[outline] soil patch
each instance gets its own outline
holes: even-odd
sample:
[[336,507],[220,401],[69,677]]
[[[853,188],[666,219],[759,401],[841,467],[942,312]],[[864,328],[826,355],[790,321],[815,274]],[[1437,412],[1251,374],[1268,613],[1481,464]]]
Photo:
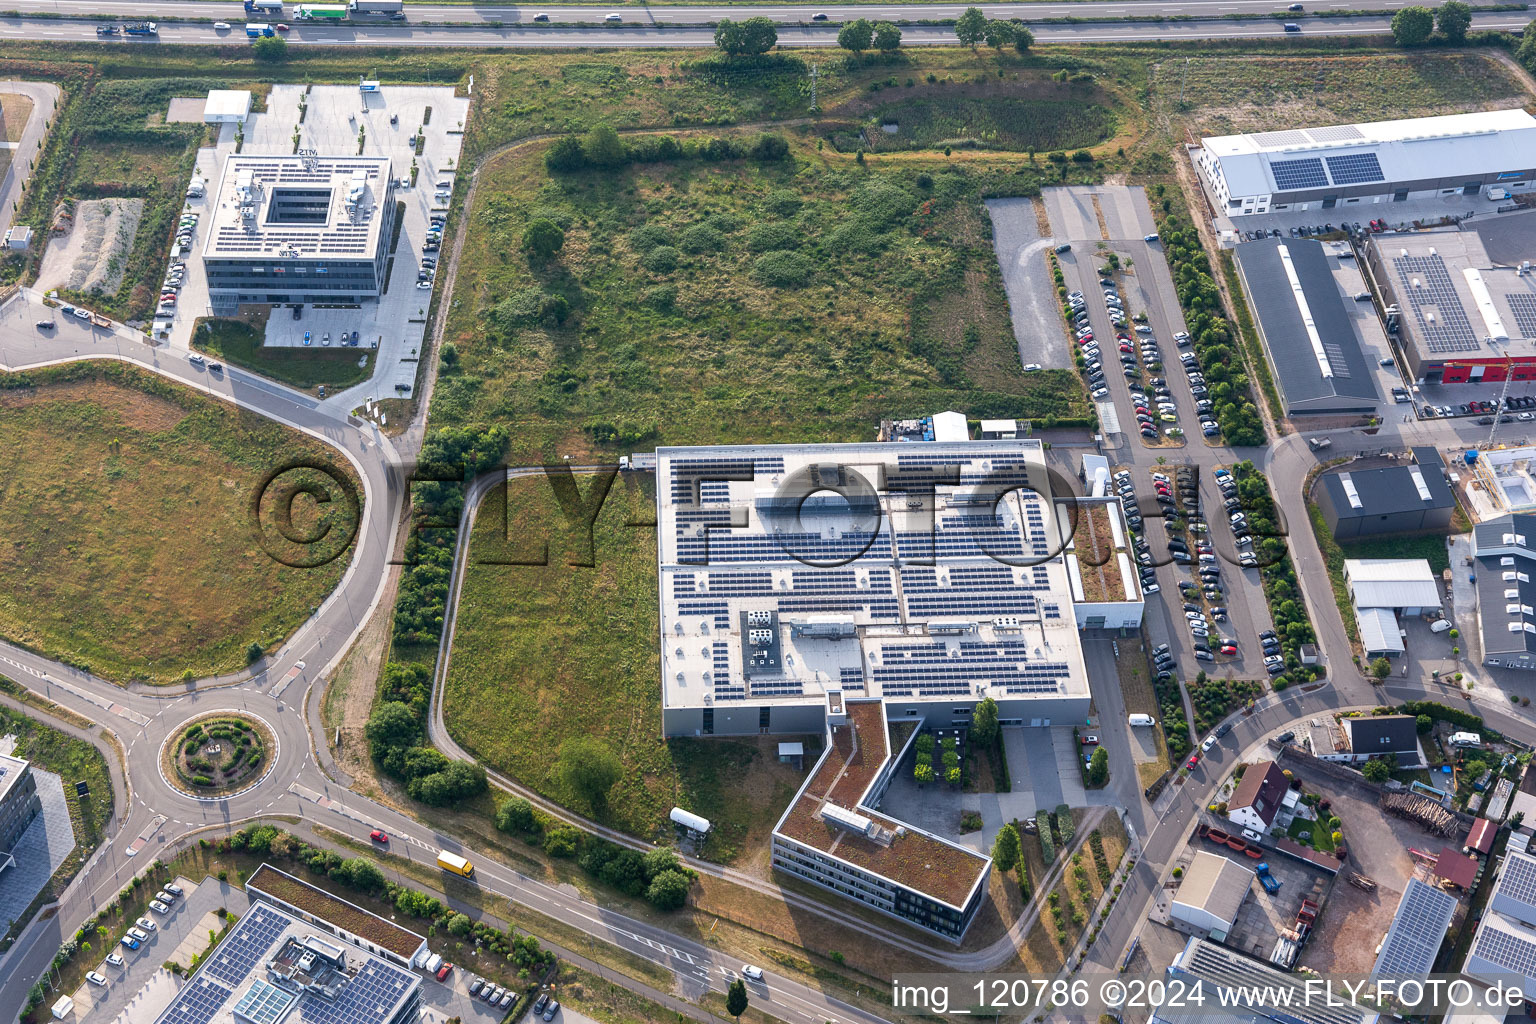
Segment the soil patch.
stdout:
[[115,295],[121,285],[126,268],[126,256],[131,251],[145,204],[142,198],[112,198],[81,201],[76,204],[72,230],[67,234],[50,238],[43,258],[36,286],[41,292],[61,287],[71,291]]

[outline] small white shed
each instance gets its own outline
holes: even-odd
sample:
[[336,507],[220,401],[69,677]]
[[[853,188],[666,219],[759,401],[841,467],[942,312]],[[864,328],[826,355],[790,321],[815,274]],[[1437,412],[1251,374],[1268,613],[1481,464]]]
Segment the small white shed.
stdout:
[[932,418],[934,427],[934,442],[962,442],[971,440],[966,414],[954,411],[947,411],[935,414]]
[[210,90],[205,106],[203,119],[204,123],[244,123],[249,115],[253,94],[248,90]]

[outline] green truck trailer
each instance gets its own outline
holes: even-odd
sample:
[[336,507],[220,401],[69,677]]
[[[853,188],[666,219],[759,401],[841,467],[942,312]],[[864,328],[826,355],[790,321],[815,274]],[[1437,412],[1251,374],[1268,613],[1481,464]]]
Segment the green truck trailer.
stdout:
[[320,5],[301,5],[296,8],[295,15],[296,20],[307,21],[315,20],[320,21],[346,21],[349,15],[348,8],[344,6]]

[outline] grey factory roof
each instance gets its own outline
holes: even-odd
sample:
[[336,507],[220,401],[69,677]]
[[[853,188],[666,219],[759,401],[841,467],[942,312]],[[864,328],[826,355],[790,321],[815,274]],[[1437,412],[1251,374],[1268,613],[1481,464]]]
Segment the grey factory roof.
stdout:
[[1380,398],[1339,289],[1332,275],[1327,249],[1314,239],[1270,239],[1242,243],[1234,252],[1288,409],[1360,408],[1377,404]]
[[1415,715],[1362,715],[1343,719],[1344,724],[1351,743],[1351,750],[1357,754],[1377,754],[1418,752],[1418,739]]
[[1517,513],[1477,524],[1473,532],[1473,547],[1477,563],[1476,582],[1481,641],[1485,657],[1536,652],[1536,515]]
[[1404,891],[1391,926],[1381,947],[1373,972],[1377,974],[1423,976],[1430,972],[1452,921],[1457,905],[1455,897],[1416,878],[1411,878]]
[[[1325,1001],[1304,999],[1305,978],[1279,970],[1208,940],[1192,936],[1167,971],[1170,977],[1200,980],[1207,986],[1232,993],[1192,1012],[1176,1011],[1155,1014],[1151,1020],[1171,1022],[1200,1021],[1205,1013],[1213,1013],[1218,1020],[1281,1021],[1291,1024],[1364,1024],[1379,1019],[1377,1014],[1354,1004],[1328,1005]],[[1273,993],[1277,1004],[1286,997],[1280,993],[1291,990],[1288,1007],[1265,1004],[1241,1006],[1242,994]],[[1223,1013],[1221,1007],[1232,1008],[1236,1003],[1240,1008]]]
[[[1375,469],[1330,471],[1322,474],[1322,482],[1340,519],[1374,517],[1431,508],[1453,507],[1455,499],[1445,479],[1443,461],[1433,447],[1414,448],[1415,464],[1402,464]],[[1350,497],[1351,486],[1358,504]]]

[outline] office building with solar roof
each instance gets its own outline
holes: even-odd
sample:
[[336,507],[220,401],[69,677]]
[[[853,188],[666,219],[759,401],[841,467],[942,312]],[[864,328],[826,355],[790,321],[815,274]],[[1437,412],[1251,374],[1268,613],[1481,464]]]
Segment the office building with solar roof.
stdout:
[[1461,227],[1372,235],[1365,252],[1367,266],[1385,306],[1386,327],[1406,360],[1412,377],[1420,384],[1487,383],[1536,380],[1536,282],[1527,263],[1536,257],[1536,210],[1476,219]]
[[1352,211],[1361,222],[1390,214],[1378,205],[1455,193],[1474,195],[1491,185],[1513,192],[1528,191],[1536,181],[1536,119],[1519,108],[1503,110],[1204,138],[1192,155],[1215,210],[1231,218],[1291,210]]
[[229,157],[204,230],[203,257],[212,312],[229,314],[243,304],[313,303],[353,305],[378,298],[383,288],[396,208],[390,162],[386,158],[237,155]]
[[1536,858],[1526,853],[1508,852],[1502,861],[1487,908],[1479,923],[1462,972],[1472,978],[1494,980],[1513,973],[1522,978],[1526,999],[1536,1001]]
[[664,448],[656,452],[663,726],[667,736],[823,731],[828,694],[883,700],[892,720],[967,724],[976,701],[992,697],[1005,723],[1039,726],[1085,721],[1089,692],[1063,553],[1062,518],[1054,509],[1041,441],[1003,441]]
[[[157,1024],[414,1024],[422,1006],[421,975],[341,937],[337,929],[320,917],[306,919],[267,900],[262,892],[251,890],[256,898],[247,912],[202,963],[155,1020]],[[376,916],[375,932],[385,929],[415,935]],[[352,907],[295,879],[291,880],[322,898]]]

